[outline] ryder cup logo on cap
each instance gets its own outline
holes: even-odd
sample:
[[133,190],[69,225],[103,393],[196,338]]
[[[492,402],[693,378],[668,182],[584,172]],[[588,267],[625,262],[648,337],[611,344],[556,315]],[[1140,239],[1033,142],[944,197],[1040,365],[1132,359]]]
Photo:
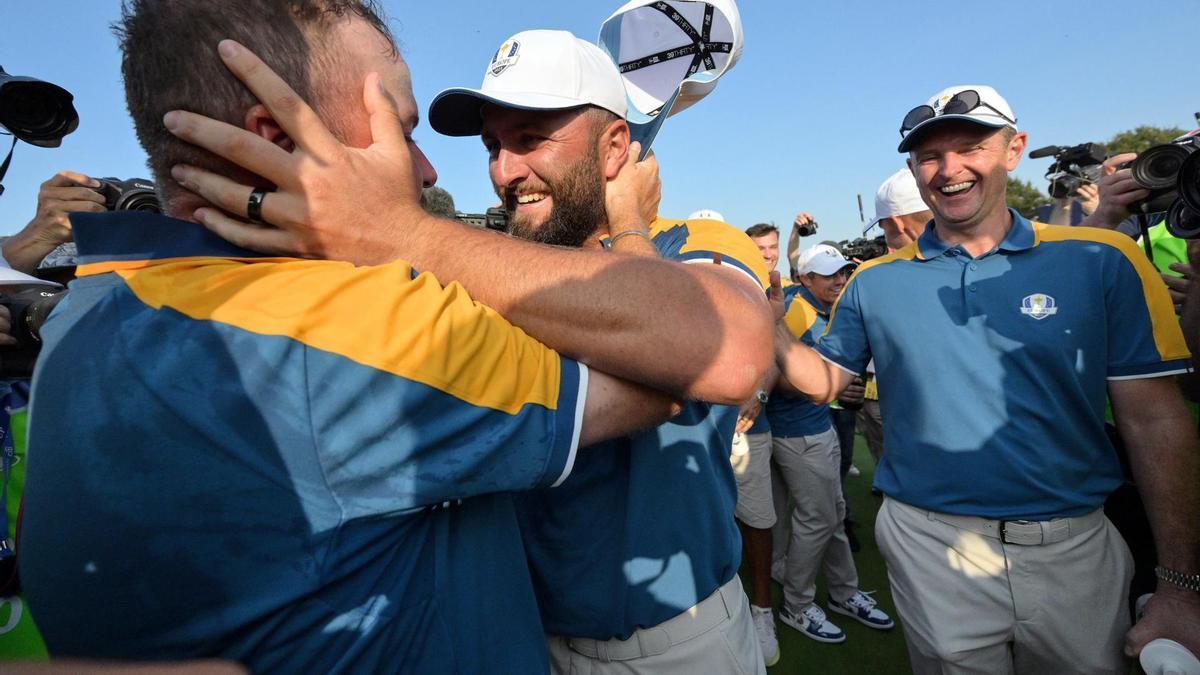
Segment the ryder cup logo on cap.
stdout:
[[824,244],[820,244],[803,251],[799,256],[796,262],[796,267],[801,275],[813,273],[823,276],[830,276],[847,267],[855,267],[854,263],[846,258],[834,247]]
[[947,120],[963,120],[994,128],[1008,127],[1017,130],[1017,119],[1007,101],[988,85],[960,85],[945,89],[932,97],[924,104],[916,107],[909,111],[902,122],[900,132],[903,139],[898,148],[898,152],[909,152],[917,131]]
[[713,91],[719,79],[737,63],[743,49],[743,35],[739,12],[734,0],[632,0],[623,6],[603,23],[598,43],[619,67],[628,94],[631,135],[647,149],[665,119],[690,107]]
[[592,105],[605,109],[622,118],[626,117],[627,105],[624,87],[619,71],[600,48],[565,31],[533,30],[519,33],[504,41],[488,63],[480,89],[452,88],[438,94],[430,105],[429,120],[435,131],[450,136],[471,136],[481,134],[483,106],[488,103],[507,108],[534,111],[556,111]]
[[520,42],[516,40],[511,40],[503,44],[496,53],[491,62],[488,72],[494,76],[498,76],[511,65],[515,64],[519,58]]
[[914,176],[908,168],[903,168],[888,178],[878,189],[875,196],[875,218],[863,229],[864,233],[869,230],[885,218],[908,215],[930,209],[921,196]]

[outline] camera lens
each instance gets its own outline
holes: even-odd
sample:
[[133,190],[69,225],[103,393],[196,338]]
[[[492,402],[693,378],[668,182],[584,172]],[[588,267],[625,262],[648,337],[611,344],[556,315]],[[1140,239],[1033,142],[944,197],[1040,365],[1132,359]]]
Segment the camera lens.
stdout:
[[0,82],[0,124],[22,140],[32,144],[47,147],[56,147],[62,138],[77,127],[78,117],[72,103],[71,95],[59,87],[45,82],[24,80],[10,80]]
[[134,190],[126,194],[120,203],[116,206],[116,210],[147,211],[157,213],[161,213],[161,208],[154,192],[150,191]]
[[1175,185],[1180,169],[1191,152],[1190,147],[1186,148],[1179,145],[1169,144],[1152,147],[1137,158],[1131,167],[1133,179],[1144,188],[1152,190],[1173,189]]
[[1180,197],[1192,211],[1200,212],[1200,152],[1193,152],[1189,158],[1184,162],[1179,172],[1178,189]]
[[1182,199],[1177,199],[1168,211],[1166,219],[1166,226],[1169,233],[1180,239],[1200,239],[1200,210],[1195,210],[1189,207]]

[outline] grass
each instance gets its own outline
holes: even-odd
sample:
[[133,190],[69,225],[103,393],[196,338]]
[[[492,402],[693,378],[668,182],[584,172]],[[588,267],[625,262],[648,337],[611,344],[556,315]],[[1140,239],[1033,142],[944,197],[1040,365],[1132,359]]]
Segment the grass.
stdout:
[[[896,621],[896,627],[889,631],[878,631],[867,627],[848,617],[830,612],[830,619],[846,633],[848,639],[842,644],[825,644],[814,641],[776,620],[781,656],[779,663],[768,670],[769,675],[781,675],[821,673],[873,674],[884,675],[910,673],[910,669],[904,640],[888,582],[886,567],[874,541],[874,522],[881,500],[869,494],[875,466],[861,436],[856,436],[854,463],[862,471],[862,476],[846,478],[846,492],[857,527],[855,531],[862,545],[861,551],[854,556],[859,578],[860,590],[877,591],[873,596],[879,603],[879,607]],[[817,599],[824,608],[827,596],[822,573],[818,578]],[[782,600],[782,588],[772,581],[774,602],[777,610]],[[742,575],[745,584],[745,570],[743,566]]]

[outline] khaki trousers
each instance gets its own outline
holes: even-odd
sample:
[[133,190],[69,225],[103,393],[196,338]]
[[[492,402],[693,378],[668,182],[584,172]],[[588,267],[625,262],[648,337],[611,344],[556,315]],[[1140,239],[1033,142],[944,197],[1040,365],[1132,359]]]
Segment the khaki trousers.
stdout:
[[601,641],[553,636],[547,638],[552,674],[557,675],[698,675],[710,673],[724,675],[765,675],[766,671],[762,653],[748,608],[750,604],[737,575],[696,606],[656,626],[638,630],[627,640]]
[[[819,569],[824,569],[831,596],[841,603],[858,591],[857,573],[843,525],[846,509],[841,489],[840,450],[836,433],[832,429],[820,434],[787,438],[775,437],[772,455],[783,483],[795,503],[785,524],[791,529],[786,536],[786,559],[783,570],[784,603],[794,614],[815,601],[816,578]],[[776,535],[776,546],[782,548],[781,535]]]
[[913,670],[916,675],[1007,675],[1127,674],[1130,666],[1122,654],[1123,637],[1129,627],[1126,592],[1132,575],[1132,560],[1124,541],[1102,513],[1086,517],[1088,526],[1070,527],[1070,536],[1060,542],[1037,545],[1020,545],[1003,542],[997,537],[995,521],[940,515],[885,498],[876,519],[876,540],[887,563],[894,600],[903,625]]

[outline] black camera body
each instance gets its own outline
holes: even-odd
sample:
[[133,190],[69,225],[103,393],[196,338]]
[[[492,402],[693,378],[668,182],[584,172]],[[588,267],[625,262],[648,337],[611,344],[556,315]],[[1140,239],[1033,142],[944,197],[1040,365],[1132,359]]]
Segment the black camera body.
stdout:
[[145,179],[133,178],[125,180],[109,177],[95,179],[102,185],[94,190],[105,198],[105,206],[108,211],[124,210],[147,211],[160,214],[163,210],[157,197],[154,183]]
[[844,257],[864,262],[887,255],[889,251],[884,235],[872,239],[862,238],[840,242],[838,246],[841,250]]
[[808,223],[803,225],[796,224],[795,228],[800,237],[807,237],[815,235],[818,229],[817,221],[813,220]]
[[32,375],[33,367],[41,348],[41,328],[53,309],[67,294],[67,289],[36,286],[10,293],[0,294],[0,304],[8,308],[11,316],[11,335],[19,342],[16,346],[0,350],[0,377],[17,378],[26,378]]
[[459,212],[455,213],[455,219],[466,224],[471,226],[495,230],[502,232],[507,232],[509,217],[508,212],[502,207],[491,207],[483,214],[474,214]]
[[1065,148],[1057,146],[1048,146],[1031,152],[1028,157],[1035,159],[1053,155],[1054,161],[1046,171],[1045,178],[1050,182],[1049,193],[1055,200],[1075,196],[1082,185],[1094,183],[1100,178],[1103,163],[1107,157],[1107,149],[1103,144],[1089,142]]
[[1200,151],[1200,129],[1170,143],[1152,147],[1139,155],[1137,159],[1122,166],[1131,170],[1132,178],[1137,184],[1150,192],[1148,197],[1129,206],[1131,212],[1147,214],[1166,212],[1166,225],[1171,234],[1181,239],[1200,239]]

